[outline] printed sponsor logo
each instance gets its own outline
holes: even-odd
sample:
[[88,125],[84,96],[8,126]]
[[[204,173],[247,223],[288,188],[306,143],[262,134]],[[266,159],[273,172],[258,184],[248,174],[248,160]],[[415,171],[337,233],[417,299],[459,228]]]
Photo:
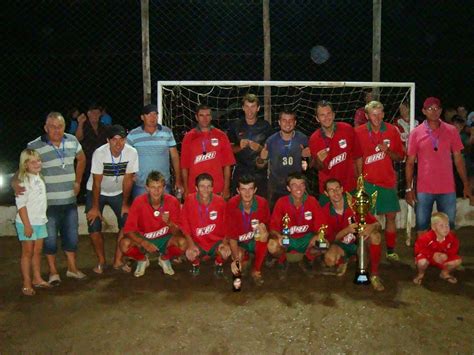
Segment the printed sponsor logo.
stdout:
[[209,216],[210,219],[212,220],[216,220],[218,215],[218,212],[216,211],[210,211]]
[[347,152],[344,152],[340,154],[331,159],[331,160],[328,166],[328,169],[330,169],[336,165],[346,160],[347,156]]
[[384,159],[385,157],[385,153],[383,152],[378,152],[378,153],[368,156],[365,161],[365,165],[366,163],[367,165]]
[[170,227],[166,226],[154,232],[145,233],[144,236],[147,239],[156,239],[169,233],[169,228]]
[[304,214],[305,221],[306,220],[311,220],[312,218],[312,212],[310,211],[306,211]]
[[241,242],[247,241],[253,239],[254,233],[255,232],[247,232],[247,233],[240,235],[238,240]]
[[252,219],[251,221],[251,225],[252,229],[256,229],[258,227],[259,223],[260,223],[258,219]]
[[340,148],[346,148],[347,146],[347,141],[344,139],[342,139],[338,141]]
[[355,241],[356,239],[355,235],[351,233],[347,234],[342,240],[342,243],[347,244],[349,244]]
[[219,145],[219,140],[216,138],[211,138],[211,145],[215,147]]
[[204,227],[198,228],[196,228],[196,236],[200,237],[201,236],[207,235],[211,233],[215,230],[216,225],[215,224],[211,224]]
[[308,231],[309,227],[308,225],[305,225],[301,226],[292,226],[290,229],[290,233],[291,235],[296,234],[304,233]]
[[197,164],[206,161],[214,159],[216,156],[216,152],[214,151],[212,151],[205,154],[201,154],[195,157],[194,164]]

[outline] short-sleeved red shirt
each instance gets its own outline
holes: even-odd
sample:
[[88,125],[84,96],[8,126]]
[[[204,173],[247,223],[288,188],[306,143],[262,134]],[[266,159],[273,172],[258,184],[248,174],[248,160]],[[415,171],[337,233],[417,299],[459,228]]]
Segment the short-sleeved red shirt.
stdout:
[[308,233],[313,233],[316,231],[315,226],[315,220],[321,218],[321,208],[315,197],[306,194],[302,205],[298,209],[294,204],[291,195],[287,195],[278,199],[274,207],[270,223],[270,229],[281,233],[283,227],[282,220],[286,213],[290,217],[289,225],[291,237],[296,239],[302,237]]
[[320,194],[324,192],[324,183],[330,178],[335,178],[339,180],[346,191],[351,191],[356,188],[355,169],[354,159],[361,157],[362,153],[358,141],[355,136],[353,127],[346,123],[340,122],[336,122],[334,128],[334,134],[332,138],[326,136],[321,128],[315,131],[311,136],[309,141],[309,145],[313,159],[316,159],[317,153],[324,149],[329,149],[327,158],[323,161],[324,169],[318,171],[319,187]]
[[395,188],[396,184],[396,174],[393,167],[393,162],[388,154],[377,149],[377,144],[388,143],[391,150],[404,157],[405,153],[404,147],[400,137],[398,129],[394,126],[388,123],[383,122],[379,132],[376,133],[372,130],[370,122],[361,126],[355,128],[355,133],[362,150],[363,162],[363,172],[365,180],[370,183],[385,188]]
[[232,239],[238,240],[240,242],[248,242],[253,239],[253,230],[252,225],[263,223],[268,227],[270,220],[270,212],[268,202],[262,197],[255,195],[254,200],[252,204],[250,214],[244,212],[240,196],[238,195],[233,197],[227,202],[226,211],[226,236]]
[[181,228],[184,234],[189,235],[196,244],[204,250],[209,251],[214,245],[217,242],[224,239],[225,235],[225,210],[226,204],[223,198],[214,194],[210,202],[207,206],[200,203],[197,193],[192,193],[187,196],[181,212]]
[[188,191],[194,191],[195,179],[200,173],[208,173],[214,178],[214,193],[222,193],[224,185],[223,167],[230,166],[235,164],[235,158],[227,135],[222,131],[216,128],[211,128],[209,131],[203,132],[195,128],[186,133],[182,143],[181,156],[181,168],[189,169],[188,181],[183,183],[188,183]]
[[452,231],[445,237],[443,241],[438,241],[436,234],[433,230],[429,230],[429,231],[419,236],[415,244],[414,251],[415,249],[415,256],[424,256],[431,259],[436,252],[447,254],[449,258],[457,255],[459,250],[459,241],[455,235]]
[[180,225],[180,202],[173,196],[165,193],[160,207],[157,211],[152,207],[149,201],[149,195],[145,194],[138,196],[133,202],[129,210],[128,216],[124,228],[124,233],[136,232],[142,235],[147,239],[157,239],[167,236],[170,232],[169,226],[162,220],[163,213],[168,212],[170,221],[177,225]]

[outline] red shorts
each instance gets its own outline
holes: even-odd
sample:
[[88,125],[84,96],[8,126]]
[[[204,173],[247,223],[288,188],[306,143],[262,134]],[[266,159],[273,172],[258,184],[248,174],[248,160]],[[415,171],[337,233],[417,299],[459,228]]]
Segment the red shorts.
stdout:
[[[420,260],[425,259],[429,261],[429,265],[435,266],[436,267],[440,269],[443,269],[445,265],[435,262],[433,258],[433,255],[427,255],[429,256],[419,253],[415,258],[415,263],[417,264]],[[458,255],[453,255],[455,256],[448,256],[448,258],[445,262],[445,263],[457,260],[459,260],[462,258]]]

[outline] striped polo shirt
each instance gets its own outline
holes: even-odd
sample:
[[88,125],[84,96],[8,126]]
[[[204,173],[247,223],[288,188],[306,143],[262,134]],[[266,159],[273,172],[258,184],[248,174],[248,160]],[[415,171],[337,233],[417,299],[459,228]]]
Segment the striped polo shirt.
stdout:
[[42,163],[42,173],[45,181],[47,194],[48,206],[55,205],[64,205],[71,204],[76,202],[76,198],[74,194],[74,183],[76,179],[74,163],[76,155],[82,151],[82,148],[75,136],[65,133],[62,141],[59,147],[53,146],[46,135],[41,136],[34,140],[28,143],[27,147],[36,150],[41,157]]
[[145,132],[142,125],[130,131],[127,136],[127,143],[136,149],[138,153],[140,170],[136,175],[136,180],[135,184],[138,186],[144,187],[146,183],[146,179],[148,175],[152,170],[156,170],[162,173],[166,179],[168,184],[170,181],[170,160],[169,149],[177,145],[172,132],[169,128],[158,124],[157,130],[152,134]]

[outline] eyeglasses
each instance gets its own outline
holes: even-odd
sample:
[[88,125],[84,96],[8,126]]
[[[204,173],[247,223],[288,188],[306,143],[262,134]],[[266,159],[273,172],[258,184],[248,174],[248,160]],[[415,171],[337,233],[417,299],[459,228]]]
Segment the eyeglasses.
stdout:
[[441,107],[428,107],[430,108],[426,108],[426,110],[431,112],[436,111],[442,110],[441,109]]

